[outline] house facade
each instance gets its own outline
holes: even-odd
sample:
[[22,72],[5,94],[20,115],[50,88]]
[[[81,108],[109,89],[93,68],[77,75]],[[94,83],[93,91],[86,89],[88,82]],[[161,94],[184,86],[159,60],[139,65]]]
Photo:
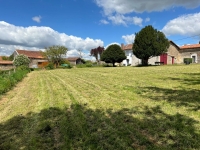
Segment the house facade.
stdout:
[[73,65],[82,64],[81,59],[80,57],[69,57],[65,59],[68,60],[72,66]]
[[200,63],[200,44],[194,44],[190,45],[185,45],[180,47],[180,52],[179,50],[182,60],[182,62],[184,58],[192,58],[192,63]]
[[[172,64],[179,64],[184,63],[184,58],[192,58],[192,62],[195,63],[200,63],[200,44],[186,45],[180,47],[176,45],[173,41],[169,41],[170,44],[168,49],[166,53],[164,53],[159,56],[154,57],[150,58],[148,63],[152,65],[155,65],[156,62],[162,62],[162,63],[167,65]],[[132,65],[130,66],[135,66],[141,64],[141,59],[137,58],[133,53],[132,50],[133,44],[129,44],[125,45],[121,44],[122,51],[123,49],[125,53],[127,58],[121,63],[125,66]]]
[[[126,57],[126,58],[127,59],[123,60],[122,65],[125,66],[136,66],[142,63],[141,59],[137,58],[133,53],[132,50],[133,44],[126,44],[128,45],[121,44],[122,51],[123,50],[124,50]],[[159,57],[158,57],[154,57],[149,59],[149,64],[156,64],[154,63],[160,59]]]
[[43,56],[41,51],[37,51],[21,50],[15,50],[14,53],[14,58],[18,55],[22,54],[27,56],[30,60],[29,68],[42,68],[46,66],[47,64],[48,66],[48,60],[43,57],[45,56]]

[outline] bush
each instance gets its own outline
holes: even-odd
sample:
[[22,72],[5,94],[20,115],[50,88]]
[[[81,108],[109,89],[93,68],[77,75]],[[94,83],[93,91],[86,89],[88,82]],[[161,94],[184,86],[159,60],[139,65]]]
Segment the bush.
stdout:
[[53,63],[49,63],[45,68],[48,70],[50,70],[54,69],[54,64]]
[[86,66],[87,67],[91,67],[94,66],[90,63],[87,63]]
[[18,70],[29,70],[30,71],[29,67],[25,65],[20,65],[22,66],[19,66],[15,69]]
[[183,61],[185,64],[189,64],[192,63],[192,58],[184,58]]
[[69,64],[60,64],[62,65],[58,67],[60,68],[67,69],[71,69],[73,67]]
[[27,56],[23,55],[19,54],[21,55],[17,55],[13,63],[16,67],[24,65],[24,66],[28,66],[30,62],[30,60]]
[[[3,75],[2,73],[0,76],[0,94],[2,94],[10,90],[15,84],[23,79],[29,71],[30,70],[23,70],[18,68],[17,70],[16,68],[16,72],[14,72],[9,75],[9,73],[5,71]],[[10,71],[12,71],[11,69]]]

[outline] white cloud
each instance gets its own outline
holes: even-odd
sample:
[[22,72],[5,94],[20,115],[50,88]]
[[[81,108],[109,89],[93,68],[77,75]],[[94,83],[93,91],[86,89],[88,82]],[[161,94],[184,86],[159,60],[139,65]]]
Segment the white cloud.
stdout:
[[40,23],[42,18],[41,16],[36,16],[32,18],[32,20],[38,23]]
[[[132,20],[132,24],[142,26],[142,18],[135,17],[131,17],[130,14],[131,13],[135,12],[138,13],[146,12],[161,11],[176,7],[195,8],[199,6],[200,4],[200,0],[152,0],[154,1],[148,0],[139,0],[141,1],[135,0],[95,0],[96,4],[103,9],[104,15],[115,24],[120,24],[125,25],[130,24],[131,21],[129,20]],[[150,21],[150,18],[146,18],[146,22]],[[130,15],[125,17],[124,15]]]
[[100,20],[100,23],[103,24],[108,24],[110,23],[106,20]]
[[162,31],[163,32],[167,35],[178,35],[176,34],[185,35],[190,35],[188,36],[200,34],[200,13],[194,13],[196,14],[192,14],[184,15],[169,21],[163,28]]
[[111,20],[113,24],[120,25],[121,24],[127,26],[128,24],[132,24],[142,26],[143,19],[138,17],[127,17],[123,15],[119,14],[111,16],[108,16],[108,20]]
[[145,21],[145,22],[149,22],[150,20],[150,18],[146,18]]
[[122,38],[123,39],[125,40],[126,44],[130,44],[134,42],[135,36],[135,34],[130,34],[132,35],[123,35]]
[[67,57],[79,57],[79,54],[77,50],[75,49],[71,50],[67,52]]
[[105,14],[106,15],[110,15],[114,13],[123,14],[132,13],[130,12],[135,12],[139,13],[144,12],[160,11],[174,7],[178,7],[193,8],[197,7],[200,5],[200,1],[198,0],[152,0],[154,1],[148,0],[139,0],[141,1],[135,0],[95,0],[96,4],[100,7],[102,7]]
[[142,23],[143,19],[138,17],[133,17],[132,20],[133,18],[133,23],[136,25],[142,26]]
[[64,33],[60,33],[56,31],[49,27],[35,27],[37,26],[23,27],[17,26],[7,23],[3,21],[0,21],[0,55],[5,54],[10,55],[16,48],[21,49],[43,49],[46,47],[54,45],[62,45],[67,47],[69,51],[75,49],[90,50],[93,48],[104,45],[103,41],[99,39],[92,39],[88,37],[84,39],[80,37],[77,37],[72,35],[68,35]]

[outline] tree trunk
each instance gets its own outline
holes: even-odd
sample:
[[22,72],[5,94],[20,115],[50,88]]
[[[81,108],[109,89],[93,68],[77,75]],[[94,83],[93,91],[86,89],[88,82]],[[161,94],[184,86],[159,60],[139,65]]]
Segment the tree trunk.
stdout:
[[97,64],[99,65],[99,59],[96,57]]
[[115,66],[115,62],[112,62],[113,66],[114,68]]
[[142,59],[142,65],[144,66],[148,66],[148,59]]

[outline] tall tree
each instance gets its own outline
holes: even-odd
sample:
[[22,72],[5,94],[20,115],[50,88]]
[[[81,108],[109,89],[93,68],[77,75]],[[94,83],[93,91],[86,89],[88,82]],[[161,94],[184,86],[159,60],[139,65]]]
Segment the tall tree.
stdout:
[[93,56],[94,56],[97,62],[98,64],[100,59],[102,52],[103,54],[104,48],[105,47],[100,47],[99,45],[99,47],[92,49],[91,48],[90,55]]
[[119,45],[115,44],[111,45],[103,52],[101,56],[101,60],[106,62],[107,63],[112,63],[113,65],[114,68],[114,64],[117,62],[120,63],[125,59],[126,59],[125,53],[124,52]]
[[45,48],[45,51],[43,53],[46,58],[51,62],[56,65],[56,67],[60,65],[60,64],[63,60],[63,58],[66,54],[67,52],[67,48],[64,46],[55,45],[53,46],[52,46]]
[[133,53],[136,57],[141,59],[142,61],[142,65],[146,66],[148,65],[148,61],[151,57],[158,56],[165,52],[167,52],[167,50],[169,46],[169,42],[167,38],[165,37],[164,33],[161,32],[155,29],[151,26],[149,25],[142,29],[140,32],[136,33],[136,34],[133,46]]

